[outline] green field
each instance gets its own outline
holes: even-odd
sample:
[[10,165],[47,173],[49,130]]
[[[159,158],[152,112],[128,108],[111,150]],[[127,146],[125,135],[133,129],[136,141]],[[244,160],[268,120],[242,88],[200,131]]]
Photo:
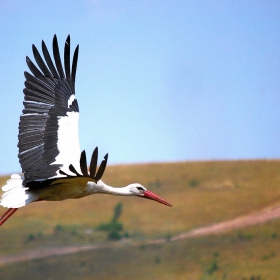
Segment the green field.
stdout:
[[[38,202],[21,209],[0,228],[0,257],[22,253],[28,251],[56,247],[92,244],[108,244],[105,233],[95,229],[101,223],[108,222],[112,216],[114,206],[121,201],[124,210],[119,220],[124,226],[123,233],[126,237],[125,241],[110,242],[111,247],[72,254],[20,262],[0,267],[0,279],[60,279],[64,277],[68,279],[238,279],[242,280],[271,279],[280,279],[280,219],[255,226],[227,232],[219,235],[194,238],[148,246],[148,240],[164,237],[168,242],[172,236],[199,227],[229,220],[236,217],[257,212],[268,207],[280,205],[280,161],[260,160],[258,161],[225,161],[193,162],[135,165],[108,166],[103,179],[108,184],[120,186],[133,182],[139,182],[171,203],[172,208],[143,199],[97,195],[78,200],[70,200],[62,202]],[[139,242],[133,246],[130,241]],[[3,183],[8,178],[2,178]]]

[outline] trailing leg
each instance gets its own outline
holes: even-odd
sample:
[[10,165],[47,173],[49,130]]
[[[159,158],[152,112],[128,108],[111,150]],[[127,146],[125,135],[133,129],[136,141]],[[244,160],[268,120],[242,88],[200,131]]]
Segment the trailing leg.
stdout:
[[12,216],[18,209],[19,208],[9,208],[0,218],[0,226],[4,224],[4,222]]

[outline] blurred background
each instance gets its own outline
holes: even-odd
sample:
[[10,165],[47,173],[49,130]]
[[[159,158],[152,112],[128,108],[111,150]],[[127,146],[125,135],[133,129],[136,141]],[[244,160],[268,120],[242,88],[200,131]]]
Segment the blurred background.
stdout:
[[76,89],[80,110],[80,141],[81,149],[91,153],[95,146],[99,147],[101,154],[109,153],[109,164],[216,159],[229,159],[280,158],[279,108],[280,104],[280,5],[278,1],[163,1],[152,0],[132,1],[121,0],[39,1],[1,0],[0,5],[0,61],[1,100],[0,105],[0,129],[2,133],[0,149],[0,173],[5,174],[20,171],[17,155],[17,143],[18,123],[22,108],[24,80],[23,72],[28,69],[25,60],[26,55],[33,59],[31,45],[35,44],[39,49],[43,39],[50,49],[53,35],[57,34],[62,53],[67,34],[71,35],[72,53],[76,45],[80,44]]
[[[71,53],[78,43],[80,48],[76,81],[76,93],[80,110],[80,146],[90,154],[97,145],[101,156],[109,152],[109,164],[103,178],[106,183],[116,186],[139,182],[171,203],[172,208],[135,198],[96,195],[73,201],[33,203],[21,209],[0,228],[0,279],[122,279],[220,279],[252,280],[279,279],[280,256],[277,250],[280,245],[280,160],[280,1],[238,1],[120,0],[40,1],[0,0],[0,7],[0,128],[1,134],[0,157],[0,186],[4,185],[11,173],[21,171],[17,156],[18,123],[23,106],[24,71],[28,70],[25,60],[26,55],[33,60],[32,43],[39,48],[43,39],[51,51],[53,35],[57,35],[62,55],[66,36],[71,34]],[[217,224],[221,229],[216,235],[190,236],[193,231]],[[227,227],[227,222],[246,216],[250,223],[237,227]],[[117,229],[112,235],[119,238],[113,241],[102,228]],[[75,249],[79,254],[69,254]],[[266,219],[260,219],[260,215],[266,215]]]

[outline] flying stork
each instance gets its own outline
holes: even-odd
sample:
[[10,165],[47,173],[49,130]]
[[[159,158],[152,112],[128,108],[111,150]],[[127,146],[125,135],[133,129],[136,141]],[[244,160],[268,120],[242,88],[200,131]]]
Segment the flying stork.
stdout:
[[25,72],[24,105],[19,124],[18,145],[19,151],[18,155],[23,175],[13,174],[2,188],[3,194],[1,198],[0,205],[9,209],[0,217],[0,226],[21,207],[36,201],[59,201],[67,199],[75,199],[98,193],[125,196],[133,196],[150,199],[171,207],[169,203],[150,191],[140,184],[136,183],[123,187],[115,188],[104,183],[101,179],[107,164],[108,155],[107,153],[97,170],[98,148],[93,151],[88,172],[85,151],[80,152],[78,133],[78,125],[79,109],[77,100],[75,96],[75,82],[79,45],[75,49],[72,61],[72,68],[70,64],[70,34],[66,40],[64,50],[64,65],[62,65],[56,34],[53,39],[53,61],[44,41],[42,41],[42,57],[36,47],[32,45],[33,54],[38,67],[27,56],[26,61],[31,73]]

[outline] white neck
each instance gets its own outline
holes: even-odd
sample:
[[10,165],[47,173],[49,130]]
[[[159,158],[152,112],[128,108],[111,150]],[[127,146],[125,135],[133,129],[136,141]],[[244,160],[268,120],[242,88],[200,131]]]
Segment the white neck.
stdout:
[[103,181],[100,180],[96,183],[92,182],[88,182],[87,185],[87,191],[90,193],[101,193],[114,195],[123,196],[128,196],[132,194],[129,191],[129,186],[116,188],[108,185],[103,182]]

